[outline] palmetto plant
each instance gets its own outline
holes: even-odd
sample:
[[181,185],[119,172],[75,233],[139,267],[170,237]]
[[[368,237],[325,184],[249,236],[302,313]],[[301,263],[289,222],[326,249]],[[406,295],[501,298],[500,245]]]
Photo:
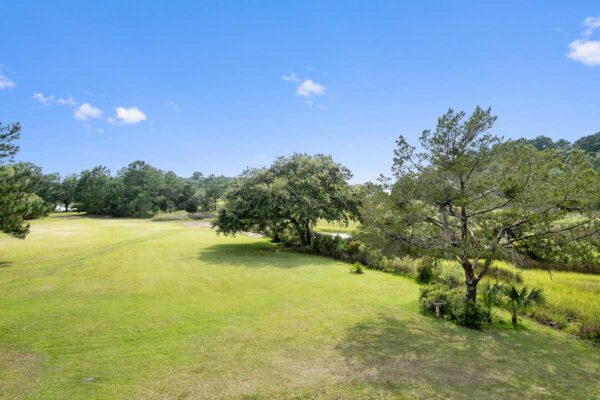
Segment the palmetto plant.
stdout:
[[482,285],[479,292],[479,301],[486,311],[487,315],[486,316],[487,322],[491,322],[493,315],[493,306],[500,306],[500,295],[502,291],[502,286],[497,282],[492,284],[489,280],[485,280]]
[[511,312],[513,325],[516,325],[518,321],[518,314],[519,314],[534,307],[545,303],[546,297],[543,289],[537,288],[532,288],[531,290],[525,285],[519,287],[513,284],[508,285],[503,287],[503,293],[505,296],[505,307]]

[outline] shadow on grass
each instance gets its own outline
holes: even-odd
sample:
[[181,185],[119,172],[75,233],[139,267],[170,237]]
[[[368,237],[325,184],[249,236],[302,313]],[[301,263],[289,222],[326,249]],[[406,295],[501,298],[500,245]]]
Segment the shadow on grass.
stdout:
[[565,393],[571,398],[600,398],[600,352],[597,348],[583,344],[571,338],[536,332],[496,330],[474,331],[445,322],[416,317],[412,320],[403,320],[381,315],[376,318],[353,325],[337,347],[344,357],[349,367],[362,383],[375,387],[391,388],[397,385],[417,385],[433,389],[442,398],[564,398]]
[[9,267],[14,263],[11,261],[0,261],[0,268],[5,268]]
[[255,268],[263,267],[294,268],[317,262],[326,259],[317,256],[305,254],[300,254],[265,241],[253,243],[217,244],[203,249],[198,255],[198,259],[209,264],[214,264],[218,265],[222,264]]

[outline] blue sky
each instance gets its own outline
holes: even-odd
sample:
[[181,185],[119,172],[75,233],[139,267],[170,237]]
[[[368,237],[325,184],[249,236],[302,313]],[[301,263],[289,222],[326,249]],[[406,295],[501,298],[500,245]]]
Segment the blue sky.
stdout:
[[114,171],[132,161],[141,158],[160,168],[188,177],[194,170],[236,176],[244,167],[268,164],[274,157],[294,152],[327,153],[352,169],[356,183],[376,178],[380,173],[389,174],[395,139],[402,134],[414,140],[449,108],[472,110],[475,105],[491,106],[499,117],[495,132],[506,137],[532,137],[540,134],[572,140],[600,130],[600,17],[599,1],[393,2],[274,2],[132,2],[1,1],[0,6],[0,122],[20,121],[23,126],[19,159],[34,162],[48,172],[73,173],[102,163]]

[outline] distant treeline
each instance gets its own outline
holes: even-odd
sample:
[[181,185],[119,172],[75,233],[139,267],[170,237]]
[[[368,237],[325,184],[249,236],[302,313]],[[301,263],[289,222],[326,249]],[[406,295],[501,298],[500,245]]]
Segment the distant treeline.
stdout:
[[171,171],[162,171],[143,161],[134,161],[113,175],[107,167],[99,166],[62,178],[56,173],[43,174],[42,168],[32,163],[27,162],[11,164],[13,168],[27,183],[26,191],[38,197],[31,205],[25,218],[30,219],[36,218],[58,209],[65,211],[74,210],[91,214],[124,217],[148,217],[160,212],[170,212],[178,210],[193,212],[199,210],[214,210],[233,178],[213,175],[206,176],[196,171],[190,178],[183,178]]
[[[27,178],[28,186],[25,191],[40,197],[31,203],[25,218],[34,219],[56,210],[75,210],[91,214],[124,217],[148,217],[160,212],[170,212],[180,210],[191,212],[199,210],[214,210],[235,178],[213,175],[204,176],[201,172],[194,172],[190,178],[181,177],[171,171],[162,171],[143,161],[134,161],[113,175],[106,166],[98,166],[63,178],[57,173],[44,174],[41,167],[29,162],[13,163],[13,167],[17,173]],[[520,139],[524,142],[532,145],[539,150],[553,149],[558,151],[578,147],[596,159],[600,167],[600,132],[581,138],[572,143],[564,139],[554,141],[549,137],[541,135],[531,139]]]
[[600,151],[600,132],[583,137],[572,143],[564,139],[560,139],[554,142],[549,136],[540,135],[533,139],[522,139],[527,143],[533,145],[537,150],[558,149],[568,149],[573,147],[577,147],[583,150],[590,155],[597,155]]

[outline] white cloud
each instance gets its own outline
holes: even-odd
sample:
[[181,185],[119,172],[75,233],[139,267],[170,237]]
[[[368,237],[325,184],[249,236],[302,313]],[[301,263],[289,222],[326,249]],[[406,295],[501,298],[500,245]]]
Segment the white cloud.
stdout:
[[[134,124],[138,123],[147,119],[146,115],[137,107],[132,107],[128,108],[122,107],[118,107],[114,110],[116,110],[116,117],[121,123],[128,124]],[[111,119],[111,122],[114,122],[114,119]]]
[[584,22],[584,26],[588,29],[585,30],[583,34],[587,37],[592,35],[596,29],[600,29],[600,17],[590,17],[592,16],[585,18]]
[[78,105],[78,103],[73,97],[69,96],[68,98],[60,98],[56,100],[57,103],[63,105],[69,105],[74,106]]
[[568,58],[588,66],[600,66],[600,40],[593,40],[589,37],[598,29],[600,29],[600,17],[590,17],[585,18],[583,24],[586,29],[582,34],[582,39],[575,40],[568,44],[570,51],[566,54]]
[[84,103],[76,109],[73,116],[77,119],[84,121],[91,119],[97,118],[101,117],[102,113],[100,109],[95,107],[88,103]]
[[310,79],[305,79],[296,89],[296,95],[303,97],[307,97],[323,95],[325,92],[325,87],[317,83]]
[[[1,70],[0,71],[0,89],[6,89],[13,88],[15,87],[15,83],[3,74]],[[0,66],[1,68],[1,64]]]
[[573,60],[589,66],[596,66],[600,65],[600,41],[596,40],[583,40],[579,39],[574,41],[569,44],[570,52],[566,55]]
[[38,93],[34,93],[32,97],[34,99],[45,105],[48,105],[54,98],[54,96],[52,95],[45,96],[43,93],[39,92]]
[[287,75],[283,75],[282,78],[284,81],[291,82],[300,82],[301,80],[295,73],[291,72],[291,73]]

